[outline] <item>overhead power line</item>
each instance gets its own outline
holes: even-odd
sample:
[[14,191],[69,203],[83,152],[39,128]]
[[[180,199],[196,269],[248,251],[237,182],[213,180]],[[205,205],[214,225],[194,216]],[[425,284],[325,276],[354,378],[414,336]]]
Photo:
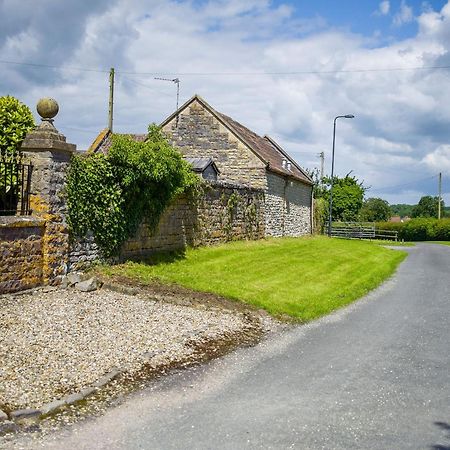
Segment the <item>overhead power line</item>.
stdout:
[[178,72],[174,73],[170,72],[165,73],[145,72],[130,72],[122,71],[121,74],[135,75],[158,76],[170,75],[179,76],[246,76],[269,75],[267,76],[276,75],[312,75],[348,73],[360,73],[383,72],[410,71],[439,70],[446,70],[450,69],[450,66],[423,66],[425,67],[393,68],[365,69],[364,68],[358,69],[321,70],[311,70],[282,72],[268,72],[264,71],[258,72]]
[[133,79],[123,75],[120,75],[122,79],[123,79],[138,86],[146,88],[155,92],[169,97],[173,97],[173,95],[163,91],[156,89],[152,86],[137,81]]
[[[327,70],[308,70],[279,72],[275,71],[245,72],[139,72],[116,70],[117,74],[155,77],[160,76],[252,76],[294,75],[312,75],[348,73],[366,73],[389,72],[416,71],[439,70],[446,70],[450,69],[450,65],[448,66],[396,67],[392,68],[361,68],[349,69]],[[109,69],[104,69],[80,67],[63,66],[12,61],[4,60],[0,60],[0,64],[4,64],[24,66],[47,69],[72,70],[86,72],[109,73]]]
[[434,175],[429,177],[417,180],[402,184],[399,185],[389,186],[384,187],[376,189],[370,188],[370,190],[376,192],[383,191],[391,189],[403,187],[412,185],[433,179],[438,177],[438,175]]
[[72,67],[68,66],[68,67],[63,66],[42,64],[23,62],[10,61],[0,60],[0,63],[3,64],[17,65],[34,67],[39,68],[55,69],[64,70],[71,70],[88,72],[109,73],[109,70],[96,69],[90,68]]

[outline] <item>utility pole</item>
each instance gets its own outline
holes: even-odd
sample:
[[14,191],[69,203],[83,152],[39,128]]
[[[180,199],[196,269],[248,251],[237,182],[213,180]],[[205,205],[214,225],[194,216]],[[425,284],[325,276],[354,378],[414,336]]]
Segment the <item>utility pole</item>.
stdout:
[[441,205],[442,187],[442,174],[440,171],[438,179],[438,219],[441,219]]
[[[171,79],[165,78],[156,77],[153,79],[157,80],[168,81],[175,83],[177,86],[176,106],[176,111],[178,112],[179,105],[179,101],[180,83],[180,79],[178,78]],[[176,119],[176,127],[178,127],[178,119],[179,117],[177,112]]]
[[324,175],[324,153],[323,151],[319,153],[319,156],[321,160],[320,180],[322,182]]
[[108,122],[108,128],[112,133],[113,127],[113,116],[114,94],[114,68],[110,68],[109,81],[109,101]]

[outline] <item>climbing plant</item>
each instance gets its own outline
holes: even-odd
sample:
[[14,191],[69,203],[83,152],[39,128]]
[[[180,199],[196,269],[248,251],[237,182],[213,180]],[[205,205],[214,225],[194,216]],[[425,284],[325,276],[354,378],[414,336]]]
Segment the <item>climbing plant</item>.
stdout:
[[140,143],[125,135],[113,135],[111,147],[107,155],[99,154],[84,156],[74,156],[68,172],[67,184],[68,222],[73,233],[82,238],[90,229],[105,257],[115,256],[119,252],[122,244],[135,233],[143,218],[150,228],[154,229],[158,223],[162,213],[174,197],[188,188],[196,185],[198,178],[192,171],[188,163],[184,161],[180,153],[171,146],[156,125],[149,125],[147,141]]

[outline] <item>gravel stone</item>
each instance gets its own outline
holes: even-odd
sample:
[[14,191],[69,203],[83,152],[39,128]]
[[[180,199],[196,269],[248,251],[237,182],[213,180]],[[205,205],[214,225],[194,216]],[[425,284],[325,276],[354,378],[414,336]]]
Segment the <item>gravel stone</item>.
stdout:
[[18,430],[18,426],[15,422],[7,420],[6,421],[0,422],[0,434],[6,433],[10,433],[15,432]]
[[2,422],[9,419],[8,418],[8,417],[6,413],[1,410],[0,411],[0,422]]
[[15,296],[0,296],[0,365],[2,372],[0,387],[0,403],[12,410],[39,408],[44,405],[91,387],[102,378],[112,376],[116,367],[131,376],[138,373],[147,362],[152,367],[167,364],[174,360],[191,357],[194,343],[201,344],[209,339],[221,339],[250,328],[244,314],[235,311],[177,305],[151,299],[146,295],[129,295],[103,289],[92,292],[82,292],[68,289],[47,291],[33,291]]

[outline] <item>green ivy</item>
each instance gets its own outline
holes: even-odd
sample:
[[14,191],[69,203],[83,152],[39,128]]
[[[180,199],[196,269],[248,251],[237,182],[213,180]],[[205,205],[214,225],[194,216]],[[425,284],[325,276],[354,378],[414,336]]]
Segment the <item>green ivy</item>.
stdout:
[[73,157],[68,173],[67,184],[68,222],[74,236],[84,237],[89,229],[93,232],[95,240],[105,257],[110,257],[118,254],[123,243],[129,238],[133,236],[144,219],[151,229],[155,229],[163,212],[173,198],[187,189],[196,185],[199,179],[192,171],[188,163],[182,159],[181,154],[170,145],[156,125],[149,125],[148,139],[144,142],[137,142],[130,137],[122,135],[113,135],[112,145],[107,155],[95,154],[86,156],[78,155]]

